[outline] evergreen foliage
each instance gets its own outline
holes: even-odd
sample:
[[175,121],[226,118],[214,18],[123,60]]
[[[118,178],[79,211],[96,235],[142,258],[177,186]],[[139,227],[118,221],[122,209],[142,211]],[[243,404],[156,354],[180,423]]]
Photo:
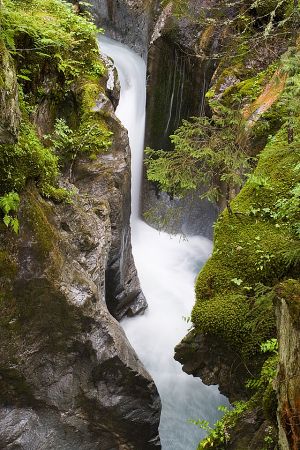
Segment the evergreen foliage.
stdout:
[[226,194],[228,202],[230,191],[239,189],[243,182],[243,174],[250,166],[250,157],[247,153],[248,145],[248,138],[243,131],[243,117],[238,113],[214,101],[214,114],[212,118],[204,117],[193,118],[189,121],[184,120],[182,126],[170,137],[175,148],[173,152],[163,151],[154,151],[146,149],[147,158],[146,162],[148,179],[159,183],[159,187],[175,196],[182,196],[192,190],[196,190],[203,185],[207,188],[203,196],[212,201],[217,201],[222,195],[221,186],[223,182],[226,186]]

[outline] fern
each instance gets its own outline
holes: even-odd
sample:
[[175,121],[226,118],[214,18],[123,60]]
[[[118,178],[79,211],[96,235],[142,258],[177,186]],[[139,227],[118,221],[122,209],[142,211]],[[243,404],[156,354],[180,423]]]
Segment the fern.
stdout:
[[19,195],[15,192],[11,192],[0,197],[0,208],[3,214],[3,221],[6,226],[11,228],[16,234],[19,232],[19,222],[16,216],[17,211],[18,212],[20,201]]

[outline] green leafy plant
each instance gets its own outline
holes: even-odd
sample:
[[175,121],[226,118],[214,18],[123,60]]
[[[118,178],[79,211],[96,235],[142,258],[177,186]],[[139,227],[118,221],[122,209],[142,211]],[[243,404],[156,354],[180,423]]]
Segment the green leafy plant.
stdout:
[[240,286],[243,282],[243,280],[242,279],[234,278],[231,280],[235,285]]
[[[247,137],[243,132],[243,119],[238,113],[215,102],[214,109],[215,113],[212,118],[204,117],[194,117],[189,121],[183,120],[182,125],[170,138],[175,147],[173,151],[154,151],[147,147],[146,152],[147,157],[146,162],[148,179],[157,182],[162,190],[176,196],[181,197],[191,191],[196,190],[201,186],[205,186],[206,190],[202,196],[212,201],[216,201],[225,196],[228,208],[232,192],[238,190],[243,183],[243,173],[249,169],[250,158],[247,154],[248,142]],[[222,184],[226,185],[225,192],[221,188]]]
[[197,450],[206,450],[210,448],[219,449],[224,448],[229,441],[231,436],[231,432],[240,416],[245,412],[248,406],[248,402],[239,402],[235,402],[233,405],[233,409],[229,410],[227,407],[221,406],[217,409],[225,413],[222,419],[218,420],[212,427],[207,420],[189,420],[189,423],[195,425],[208,433],[208,436],[203,439],[199,444]]
[[[13,55],[17,55],[24,50],[34,52],[35,56],[40,56],[40,59],[52,58],[52,62],[65,77],[65,81],[69,84],[81,74],[103,74],[105,70],[104,66],[99,59],[97,46],[95,40],[97,33],[101,31],[90,21],[88,16],[75,14],[72,9],[72,5],[65,1],[55,0],[49,0],[45,2],[41,0],[25,0],[21,1],[3,0],[1,15],[1,23],[0,36]],[[25,34],[27,45],[24,49],[22,43]],[[26,73],[20,76],[26,81],[24,77],[28,78]]]
[[68,126],[65,119],[56,119],[53,133],[50,135],[44,136],[44,138],[50,140],[52,147],[58,152],[71,148],[74,144],[73,130]]
[[274,430],[272,426],[268,426],[266,430],[266,433],[264,439],[264,446],[262,450],[270,450],[274,448],[275,441],[274,440]]
[[269,352],[273,353],[278,354],[278,342],[276,338],[273,338],[261,344],[261,351],[264,353]]
[[[9,60],[8,50],[15,62],[19,91],[19,102],[22,116],[18,140],[15,144],[0,145],[0,165],[1,181],[0,196],[10,191],[21,192],[29,182],[34,182],[42,195],[57,201],[68,200],[69,196],[66,190],[58,187],[58,179],[61,167],[67,158],[73,160],[79,151],[92,156],[107,149],[111,144],[111,133],[101,112],[92,110],[101,89],[100,78],[105,73],[105,67],[99,56],[99,51],[96,38],[99,31],[85,13],[76,14],[70,2],[55,0],[44,1],[40,0],[3,0],[1,7],[0,45]],[[56,120],[53,133],[45,139],[40,139],[40,130],[32,122],[38,113],[40,105],[45,101],[49,107],[49,122],[46,127],[51,130],[58,113],[64,117]],[[93,89],[89,96],[89,105],[85,104],[85,85],[92,85]],[[65,105],[69,100],[77,104],[71,114]],[[51,74],[51,83],[45,81],[45,73]],[[49,64],[51,59],[51,71]]]
[[50,135],[44,137],[49,140],[53,151],[59,155],[63,160],[69,158],[74,160],[78,154],[82,154],[95,155],[108,149],[112,144],[111,140],[112,132],[102,127],[100,122],[97,120],[90,120],[82,121],[81,125],[75,130],[73,130],[69,127],[64,119],[57,119],[55,123],[54,132]]
[[8,192],[10,193],[3,195],[5,196],[0,197],[0,208],[3,214],[3,221],[6,226],[11,228],[16,234],[19,232],[19,223],[18,219],[16,215],[19,209],[20,199],[19,195],[15,192]]
[[257,389],[261,389],[266,390],[268,386],[272,384],[275,378],[277,373],[278,357],[278,342],[276,338],[272,338],[262,343],[260,347],[262,353],[272,353],[264,363],[259,377],[258,378],[247,380],[246,387],[257,390]]

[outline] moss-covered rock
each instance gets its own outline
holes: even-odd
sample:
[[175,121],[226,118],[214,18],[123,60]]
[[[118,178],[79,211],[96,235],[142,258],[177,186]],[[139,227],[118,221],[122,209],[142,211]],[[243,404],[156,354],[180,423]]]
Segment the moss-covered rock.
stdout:
[[292,188],[299,181],[294,169],[297,163],[298,156],[284,140],[283,130],[269,144],[262,153],[256,170],[240,193],[232,203],[232,214],[224,212],[215,226],[214,250],[211,258],[199,274],[196,285],[197,300],[192,316],[197,332],[202,332],[220,335],[241,352],[258,351],[260,342],[269,338],[274,332],[274,320],[269,296],[256,293],[258,285],[274,286],[292,270],[286,263],[284,255],[291,248],[294,237],[288,223],[277,216],[280,198],[288,197]]
[[[20,101],[22,117],[20,135],[18,139],[14,138],[10,147],[1,145],[0,169],[2,176],[1,195],[12,190],[21,192],[29,181],[34,181],[39,187],[42,194],[57,200],[64,197],[62,191],[56,190],[59,170],[68,159],[73,159],[80,153],[91,155],[107,150],[111,145],[111,135],[103,109],[96,111],[95,106],[100,93],[103,92],[105,68],[100,58],[96,39],[98,31],[94,24],[83,15],[75,14],[71,5],[55,0],[45,3],[38,0],[27,0],[26,5],[22,2],[6,1],[2,8],[2,67],[1,71],[3,104],[14,100],[15,105],[10,104],[10,108],[16,121],[15,129],[19,118],[16,109]],[[72,151],[67,148],[63,149],[50,145],[49,136],[45,140],[44,135],[52,132],[57,118],[65,120],[75,134]],[[9,133],[10,126],[4,116],[0,122]],[[8,105],[0,112],[7,115]],[[18,80],[19,94],[18,99],[16,79]],[[14,51],[17,46],[20,52]],[[13,53],[13,58],[8,53]]]
[[17,141],[20,119],[20,113],[18,100],[17,81],[16,74],[13,61],[1,37],[0,39],[0,102],[1,106],[0,113],[0,144],[11,144]]
[[277,416],[276,418],[278,405],[277,393],[272,384],[271,382],[267,387],[264,393],[262,403],[263,404],[264,416],[266,418],[277,427]]

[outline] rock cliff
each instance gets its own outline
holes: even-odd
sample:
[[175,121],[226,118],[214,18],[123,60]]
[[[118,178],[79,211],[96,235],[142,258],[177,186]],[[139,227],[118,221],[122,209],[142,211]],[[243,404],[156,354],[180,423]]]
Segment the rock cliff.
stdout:
[[0,448],[46,449],[125,449],[156,448],[157,428],[159,417],[159,398],[153,382],[139,361],[118,323],[109,313],[105,302],[106,290],[105,275],[112,239],[109,201],[96,188],[100,186],[90,174],[85,179],[85,189],[79,189],[72,205],[55,205],[42,199],[34,187],[29,186],[23,197],[19,216],[22,224],[18,238],[13,239],[2,228],[1,239],[1,379]]
[[97,24],[104,28],[106,34],[111,37],[122,42],[132,48],[145,58],[147,57],[149,40],[154,24],[154,20],[160,5],[159,0],[91,0],[92,12]]
[[17,138],[19,122],[20,122],[20,112],[18,103],[17,84],[16,76],[12,60],[3,43],[0,47],[1,54],[0,58],[0,78],[1,82],[0,101],[1,106],[0,113],[0,144],[11,143],[16,142]]
[[[0,448],[32,450],[37,449],[66,449],[136,450],[160,448],[158,433],[160,400],[153,381],[140,362],[116,319],[143,311],[147,305],[139,284],[131,252],[130,227],[130,151],[127,134],[114,114],[113,107],[105,91],[106,80],[97,52],[96,42],[85,19],[75,17],[66,6],[53,0],[41,10],[32,12],[28,18],[27,11],[19,9],[17,14],[23,18],[21,35],[16,23],[12,24],[19,47],[33,47],[28,23],[36,13],[35,21],[41,20],[42,14],[51,14],[52,20],[44,26],[74,27],[77,34],[84,33],[82,49],[71,50],[79,53],[63,54],[58,65],[54,55],[50,66],[47,55],[30,53],[25,59],[16,54],[12,60],[6,49],[2,58],[1,77],[6,83],[0,86],[1,111],[0,115],[2,196],[12,189],[19,191],[20,205],[17,213],[20,229],[17,235],[3,223],[1,210],[0,239],[0,361]],[[82,128],[85,140],[71,140],[71,159],[64,144],[65,154],[61,155],[56,142],[56,151],[61,159],[59,185],[41,184],[58,158],[49,147],[54,130],[61,123],[68,136],[74,136]],[[82,54],[86,57],[83,72],[69,74],[61,62],[79,64]],[[84,144],[98,126],[99,132],[84,153],[74,153],[73,147]],[[102,138],[113,133],[112,143],[107,142],[99,153],[95,150]],[[14,9],[4,10],[6,22],[14,20]],[[17,74],[21,92],[17,94]],[[13,178],[8,171],[9,167],[13,168]]]
[[[159,11],[150,40],[147,69],[147,100],[145,146],[157,150],[162,149],[170,151],[173,147],[169,137],[176,130],[183,120],[193,116],[209,114],[209,108],[205,98],[217,62],[208,56],[214,53],[219,48],[222,35],[217,29],[207,32],[203,24],[191,19],[207,9],[207,5],[197,1],[189,1],[190,14],[188,18],[176,15],[176,7],[173,2],[166,2],[166,6]],[[199,234],[212,238],[212,225],[217,215],[217,208],[209,202],[198,199],[202,193],[198,192],[183,201],[173,199],[165,194],[161,194],[153,183],[145,180],[143,191],[143,211],[147,213],[147,219],[153,226],[157,226],[173,233],[178,233],[182,232],[188,235]]]
[[[207,96],[213,114],[218,118],[218,108],[226,107],[228,111],[241,111],[244,133],[249,133],[250,145],[247,151],[256,158],[239,193],[231,193],[229,208],[220,215],[214,227],[214,248],[212,256],[199,274],[196,283],[196,302],[191,315],[194,328],[175,349],[175,358],[182,363],[184,370],[202,378],[205,383],[218,383],[221,390],[232,400],[242,400],[232,413],[227,413],[208,439],[199,444],[199,450],[208,448],[245,449],[263,448],[272,449],[295,449],[299,447],[299,360],[298,356],[299,334],[297,325],[299,293],[299,214],[292,213],[287,217],[285,207],[290,211],[294,204],[299,212],[299,200],[297,192],[299,185],[299,145],[297,141],[299,134],[299,109],[290,110],[289,117],[297,117],[293,136],[289,138],[289,120],[285,114],[292,102],[289,92],[299,84],[290,81],[299,75],[299,65],[291,70],[287,65],[299,59],[299,43],[293,35],[290,41],[282,38],[275,25],[270,34],[261,39],[273,7],[272,3],[259,2],[261,8],[246,11],[254,26],[251,30],[251,39],[246,38],[233,24],[234,10],[227,11],[220,6],[219,13],[225,15],[230,26],[224,26],[224,40],[218,55],[218,62]],[[293,10],[284,2],[282,9],[275,12],[277,23],[288,22],[292,28]],[[221,15],[210,21],[207,30],[213,22],[215,27],[221,20]],[[259,22],[261,13],[265,13],[266,23]],[[279,353],[274,344],[279,337]]]

